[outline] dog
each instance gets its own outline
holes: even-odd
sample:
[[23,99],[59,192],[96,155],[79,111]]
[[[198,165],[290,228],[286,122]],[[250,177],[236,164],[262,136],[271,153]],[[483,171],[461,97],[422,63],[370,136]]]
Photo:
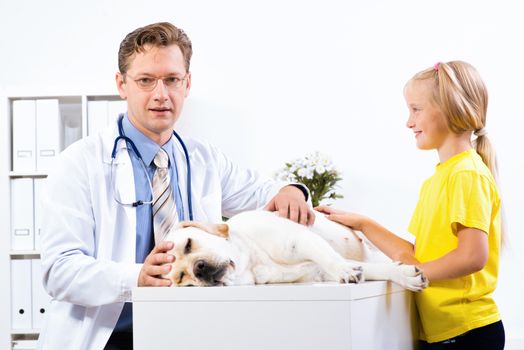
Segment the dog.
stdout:
[[317,215],[314,225],[307,227],[278,216],[278,213],[263,211],[247,211],[232,217],[226,223],[216,224],[207,224],[196,222],[182,222],[169,232],[165,239],[174,242],[174,247],[169,253],[175,256],[170,272],[162,277],[172,281],[172,286],[218,286],[327,281],[345,283],[358,283],[368,280],[390,280],[411,291],[420,291],[426,287],[428,283],[421,270],[413,265],[406,265],[389,261],[385,262],[369,262],[369,253],[362,238],[349,228],[334,222],[321,215]]

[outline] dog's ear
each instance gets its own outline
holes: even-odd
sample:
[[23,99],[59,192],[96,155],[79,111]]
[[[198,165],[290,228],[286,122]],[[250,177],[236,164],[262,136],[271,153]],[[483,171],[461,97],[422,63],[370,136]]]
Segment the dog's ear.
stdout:
[[219,224],[215,224],[213,225],[217,235],[227,239],[229,236],[229,227],[227,224],[223,223]]
[[193,227],[198,228],[202,230],[211,234],[219,236],[227,239],[229,236],[229,229],[228,225],[224,223],[220,224],[207,224],[199,222],[189,221],[185,221],[180,223],[180,227],[182,228],[189,227]]

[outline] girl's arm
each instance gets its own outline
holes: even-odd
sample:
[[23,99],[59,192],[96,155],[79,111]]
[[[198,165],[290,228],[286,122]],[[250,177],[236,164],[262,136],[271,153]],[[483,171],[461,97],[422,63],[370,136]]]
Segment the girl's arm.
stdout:
[[323,206],[314,209],[327,214],[327,218],[356,230],[363,232],[368,239],[379,249],[390,258],[395,261],[399,261],[406,264],[415,265],[423,270],[425,276],[431,281],[445,280],[464,276],[481,270],[486,264],[488,257],[488,242],[486,233],[478,229],[465,227],[459,224],[457,228],[458,244],[456,248],[440,258],[429,262],[421,263],[415,259],[415,248],[413,244],[399,237],[370,218],[357,214],[346,212]]
[[424,275],[431,281],[445,280],[464,276],[481,270],[487,262],[488,258],[488,241],[487,234],[481,230],[473,228],[465,227],[459,224],[457,236],[458,240],[458,244],[456,248],[440,258],[421,264],[416,264],[424,271]]
[[399,237],[375,221],[362,215],[342,211],[326,206],[320,206],[314,209],[325,214],[327,218],[358,231],[363,232],[367,238],[380,250],[390,258],[395,261],[399,261],[403,263],[415,265],[419,263],[414,259],[414,245],[410,242]]

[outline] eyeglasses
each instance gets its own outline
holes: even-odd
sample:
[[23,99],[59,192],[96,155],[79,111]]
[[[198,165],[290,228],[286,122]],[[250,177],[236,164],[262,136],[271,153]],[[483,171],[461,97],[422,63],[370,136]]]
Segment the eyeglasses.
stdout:
[[163,84],[168,90],[172,91],[178,89],[182,87],[183,83],[187,78],[189,73],[187,73],[184,77],[180,78],[175,76],[159,77],[150,76],[146,75],[142,76],[134,77],[126,73],[125,75],[130,77],[137,85],[141,89],[145,91],[151,91],[155,89],[157,85],[159,80],[162,80]]

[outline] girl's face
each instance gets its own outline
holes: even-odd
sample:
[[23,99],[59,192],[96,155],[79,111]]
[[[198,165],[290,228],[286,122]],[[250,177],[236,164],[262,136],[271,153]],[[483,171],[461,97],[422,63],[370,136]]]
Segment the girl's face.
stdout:
[[418,80],[416,81],[411,81],[406,85],[404,93],[406,102],[409,110],[409,117],[406,126],[414,132],[416,140],[416,144],[418,148],[423,150],[440,149],[448,137],[451,133],[447,125],[446,119],[444,114],[432,99],[432,85],[430,81],[426,80]]

